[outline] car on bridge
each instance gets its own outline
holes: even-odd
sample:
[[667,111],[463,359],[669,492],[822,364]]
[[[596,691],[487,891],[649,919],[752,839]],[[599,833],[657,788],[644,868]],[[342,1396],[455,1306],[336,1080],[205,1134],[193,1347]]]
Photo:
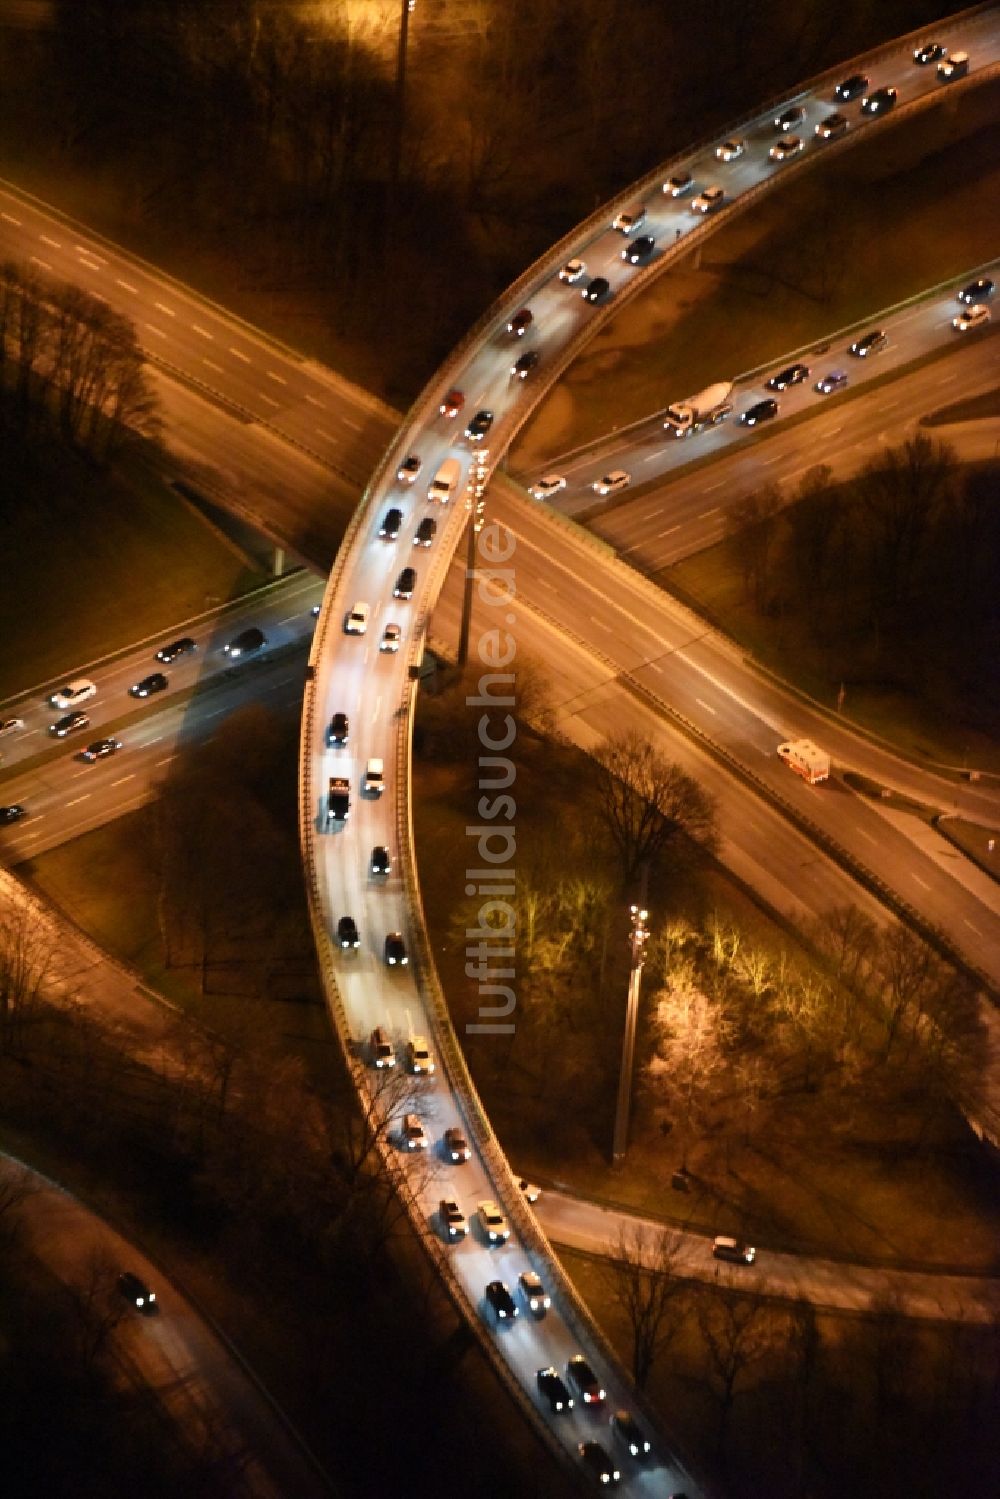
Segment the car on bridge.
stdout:
[[993,280],[987,277],[981,277],[965,286],[957,295],[957,299],[966,306],[991,300],[995,291],[995,284]]
[[342,950],[354,950],[360,948],[360,936],[354,919],[349,915],[344,915],[338,920],[337,935],[339,944]]
[[947,55],[947,48],[935,42],[930,42],[918,46],[913,53],[914,62],[922,66],[939,61]]
[[777,115],[774,120],[774,127],[781,132],[788,132],[794,129],[804,121],[806,112],[803,106],[793,104]]
[[578,1452],[586,1468],[604,1486],[616,1486],[620,1480],[620,1472],[604,1448],[598,1441],[590,1439],[578,1444]]
[[740,421],[749,428],[773,419],[779,414],[779,404],[774,398],[766,398],[755,403],[741,414]]
[[465,435],[470,441],[481,442],[488,434],[494,422],[494,414],[492,410],[482,409],[472,417],[465,430]]
[[606,1397],[606,1391],[601,1385],[584,1355],[579,1353],[572,1356],[567,1362],[566,1371],[570,1384],[576,1391],[586,1405],[600,1404]]
[[860,108],[863,114],[874,116],[887,113],[893,109],[897,101],[898,96],[895,88],[886,86],[877,89],[863,97]]
[[453,1163],[465,1163],[471,1158],[471,1150],[461,1129],[455,1126],[446,1129],[443,1142],[443,1149],[446,1157]]
[[487,1301],[498,1321],[513,1321],[519,1314],[519,1309],[506,1283],[500,1280],[493,1280],[487,1284],[485,1293]]
[[730,138],[719,144],[715,150],[715,157],[722,162],[728,162],[738,159],[745,153],[747,146],[747,141],[736,138]]
[[163,672],[154,672],[132,685],[128,691],[131,696],[142,699],[167,689],[169,680]]
[[970,62],[968,54],[964,52],[956,52],[950,57],[939,62],[937,68],[937,76],[942,81],[948,82],[966,76],[969,70]]
[[387,848],[381,845],[377,845],[373,847],[370,863],[370,873],[374,876],[388,876],[391,868],[390,856]]
[[684,171],[670,177],[663,185],[663,192],[674,199],[680,197],[693,190],[694,181],[691,172]]
[[541,477],[528,489],[531,496],[538,500],[544,500],[550,498],[568,486],[565,476],[557,474],[549,474]]
[[151,1315],[158,1310],[156,1294],[136,1273],[128,1271],[120,1274],[117,1281],[118,1289],[128,1302],[144,1315]]
[[533,315],[529,309],[523,308],[514,314],[507,322],[506,331],[513,336],[520,337],[524,335],[533,322]]
[[510,1228],[505,1216],[495,1202],[486,1200],[478,1203],[477,1216],[484,1241],[492,1247],[507,1242],[510,1236]]
[[65,715],[50,726],[50,731],[56,738],[62,738],[68,735],[82,730],[90,726],[90,720],[87,714],[78,710]]
[[723,1235],[714,1237],[712,1251],[714,1258],[744,1264],[753,1264],[756,1254],[756,1248],[732,1236]]
[[440,414],[450,419],[456,417],[458,413],[464,404],[464,395],[460,390],[451,389],[444,396],[439,407]]
[[418,1034],[412,1037],[408,1043],[407,1052],[408,1070],[415,1075],[432,1075],[436,1069],[435,1063],[425,1036]]
[[865,93],[869,86],[869,77],[863,74],[857,73],[851,75],[837,85],[834,91],[834,97],[836,102],[850,102]]
[[584,300],[591,304],[595,304],[606,298],[610,290],[610,284],[606,277],[598,276],[591,279],[586,286],[582,288],[581,294]]
[[408,1113],[404,1115],[401,1130],[401,1141],[407,1151],[421,1150],[428,1148],[428,1139],[422,1122],[415,1113]]
[[823,118],[815,127],[815,136],[821,140],[837,139],[846,134],[849,128],[849,119],[837,111]]
[[965,308],[952,319],[952,326],[956,331],[965,332],[980,326],[985,326],[991,319],[990,308],[981,302]]
[[383,1070],[395,1067],[396,1063],[395,1051],[388,1033],[384,1027],[376,1026],[371,1033],[370,1040],[370,1046],[373,1062],[376,1070]]
[[397,479],[399,483],[411,484],[415,481],[421,469],[422,461],[418,455],[411,454],[404,459],[397,470]]
[[399,651],[402,632],[398,624],[390,622],[385,626],[379,648],[381,653],[394,653]]
[[457,1201],[451,1198],[440,1199],[439,1214],[445,1236],[450,1240],[467,1237],[468,1231],[468,1222]]
[[387,540],[395,540],[398,536],[403,517],[402,510],[397,507],[391,507],[385,512],[379,527],[379,538]]
[[349,783],[347,779],[342,777],[330,777],[328,785],[326,819],[328,823],[334,821],[346,822],[350,813],[350,800]]
[[714,185],[705,189],[691,201],[691,210],[696,213],[705,214],[716,211],[722,207],[725,201],[725,190],[720,186]]
[[344,630],[345,634],[364,635],[367,630],[370,612],[370,607],[366,602],[360,601],[354,604],[345,617]]
[[433,517],[425,516],[420,521],[413,538],[413,544],[428,547],[432,544],[436,534],[437,522]]
[[848,350],[854,357],[865,358],[872,354],[880,352],[888,346],[888,335],[882,330],[874,330],[851,343]]
[[804,143],[801,137],[793,135],[783,138],[775,143],[769,150],[769,158],[773,163],[782,164],[804,150]]
[[518,1284],[522,1296],[528,1308],[535,1317],[542,1318],[551,1305],[551,1298],[545,1290],[543,1282],[536,1272],[528,1270],[519,1273]]
[[349,743],[349,721],[348,716],[345,712],[340,711],[333,713],[327,728],[327,745],[331,748],[343,748]]
[[818,381],[814,388],[818,393],[827,394],[835,393],[846,388],[849,383],[849,378],[845,371],[834,370],[829,372]]
[[155,659],[164,664],[169,664],[181,656],[195,652],[198,646],[192,637],[185,636],[177,639],[156,651]]
[[10,805],[0,806],[0,825],[10,825],[20,820],[27,815],[26,810],[23,804],[8,804]]
[[384,943],[384,960],[387,966],[393,967],[408,966],[408,957],[403,936],[400,932],[392,932],[386,935]]
[[10,717],[0,721],[0,737],[6,737],[24,728],[25,724],[23,719],[19,717]]
[[582,278],[586,271],[586,266],[584,261],[578,258],[574,258],[567,262],[558,273],[558,279],[565,284],[574,284]]
[[802,383],[809,378],[811,372],[809,366],[801,362],[796,362],[786,367],[771,377],[766,382],[766,389],[780,392],[791,386]]
[[85,761],[91,763],[112,756],[120,751],[123,747],[122,741],[112,737],[107,737],[92,742],[81,751],[80,758]]
[[97,686],[92,680],[82,678],[73,680],[54,690],[49,699],[52,706],[60,710],[79,707],[81,703],[95,696],[97,692]]
[[631,477],[628,472],[621,470],[614,470],[593,482],[592,487],[597,494],[604,496],[622,491],[631,483]]
[[624,1409],[613,1412],[610,1421],[611,1429],[633,1457],[640,1461],[648,1457],[652,1450],[651,1443],[633,1415]]
[[573,1409],[574,1401],[562,1379],[555,1368],[550,1365],[537,1371],[536,1376],[537,1386],[541,1394],[548,1402],[550,1409],[554,1414]]
[[239,633],[223,647],[224,653],[233,659],[255,653],[263,648],[267,644],[266,635],[257,627],[249,627]]
[[630,209],[619,212],[612,221],[612,228],[625,235],[631,235],[645,223],[646,217],[646,209],[644,205],[638,205]]

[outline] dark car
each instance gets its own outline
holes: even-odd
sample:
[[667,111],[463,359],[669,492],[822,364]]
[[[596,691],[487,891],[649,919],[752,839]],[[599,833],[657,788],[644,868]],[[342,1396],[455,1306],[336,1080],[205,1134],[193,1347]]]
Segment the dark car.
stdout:
[[506,1284],[498,1279],[487,1283],[485,1295],[488,1302],[498,1320],[513,1321],[519,1314],[519,1310]]
[[805,109],[801,106],[795,105],[787,108],[778,115],[774,121],[775,128],[783,132],[791,131],[805,119]]
[[882,87],[865,96],[861,103],[861,112],[868,115],[878,115],[887,113],[894,107],[897,101],[897,90],[892,87]]
[[258,627],[250,627],[237,634],[224,648],[224,652],[234,659],[260,650],[266,643],[266,636]]
[[599,1482],[605,1487],[617,1485],[620,1480],[620,1473],[601,1444],[593,1439],[578,1444],[578,1452],[584,1464]]
[[17,822],[26,815],[26,808],[21,804],[12,804],[4,806],[0,806],[0,825],[8,825]]
[[772,398],[767,398],[756,403],[742,413],[741,422],[748,427],[752,427],[775,418],[779,410],[779,403]]
[[129,1302],[145,1315],[149,1315],[157,1310],[157,1301],[155,1292],[150,1289],[141,1278],[132,1272],[124,1272],[118,1276],[118,1289]]
[[845,388],[849,382],[849,376],[844,371],[830,371],[815,384],[815,390],[819,393],[826,394],[835,393]]
[[398,536],[403,517],[402,511],[397,507],[391,507],[385,513],[381,521],[378,534],[381,539],[395,540]]
[[572,1409],[574,1402],[564,1382],[554,1367],[550,1366],[537,1370],[536,1379],[538,1389],[548,1402],[552,1413],[558,1413]]
[[522,309],[514,314],[507,324],[507,332],[515,336],[522,336],[533,323],[533,315],[529,309]]
[[618,1410],[611,1416],[610,1425],[616,1436],[620,1439],[632,1456],[641,1461],[651,1453],[651,1443],[631,1413],[624,1410]]
[[373,876],[388,876],[391,868],[390,856],[387,847],[380,845],[373,846],[370,864],[370,871]]
[[851,75],[836,86],[834,93],[835,100],[839,102],[850,102],[865,92],[869,84],[869,78],[865,75],[859,73]]
[[471,1158],[471,1151],[467,1141],[460,1128],[452,1126],[445,1130],[443,1146],[445,1156],[453,1163],[461,1163],[467,1161]]
[[337,934],[341,949],[357,949],[360,945],[360,939],[356,923],[350,915],[344,915],[338,920]]
[[413,544],[429,547],[432,543],[436,534],[436,519],[428,516],[421,520],[414,535]]
[[327,742],[329,747],[344,747],[348,743],[349,735],[349,722],[348,715],[343,712],[337,712],[332,715],[327,731]]
[[393,589],[393,597],[400,599],[411,599],[416,583],[416,573],[413,567],[408,566],[403,568],[398,576]]
[[599,1382],[585,1357],[581,1353],[571,1356],[566,1366],[569,1382],[576,1390],[586,1405],[602,1403],[606,1396],[606,1392]]
[[958,300],[966,305],[979,304],[991,300],[995,292],[995,283],[991,278],[983,277],[965,286],[958,294]]
[[628,263],[635,265],[647,259],[652,254],[655,247],[655,238],[650,235],[642,235],[622,249],[621,258]]
[[420,472],[422,462],[419,456],[410,454],[404,459],[397,471],[397,481],[404,483],[413,483]]
[[582,290],[582,297],[590,303],[597,303],[607,296],[611,285],[605,277],[594,277]]
[[384,960],[388,966],[408,966],[408,958],[404,939],[401,933],[396,932],[387,934],[384,945]]
[[328,822],[337,821],[346,822],[350,814],[350,792],[349,783],[345,777],[331,777],[328,784],[327,805],[326,817]]
[[797,362],[778,372],[766,382],[766,389],[781,392],[790,386],[799,384],[809,378],[810,368],[802,362]]
[[864,358],[873,353],[879,352],[887,346],[888,342],[887,336],[883,330],[873,330],[852,343],[849,347],[849,351],[854,357]]
[[87,714],[79,710],[77,710],[62,717],[50,726],[50,732],[56,737],[61,738],[90,726],[90,720]]
[[453,419],[464,404],[464,394],[456,389],[451,389],[444,396],[439,407],[440,414]]
[[122,742],[112,737],[108,737],[91,742],[81,753],[81,758],[87,762],[91,762],[112,756],[122,749]]
[[539,361],[539,356],[537,352],[530,350],[519,356],[511,368],[511,374],[513,378],[525,379],[528,375],[537,365]]
[[494,413],[490,410],[484,409],[477,412],[469,422],[465,430],[466,437],[473,441],[482,441],[489,432],[494,422]]
[[197,645],[192,637],[180,637],[157,651],[155,659],[163,664],[169,664],[179,657],[197,651]]
[[940,61],[946,54],[947,48],[935,42],[930,42],[922,45],[914,50],[913,57],[914,62],[921,66]]
[[158,671],[147,676],[135,684],[129,689],[130,695],[141,699],[162,691],[168,687],[168,680],[165,674]]

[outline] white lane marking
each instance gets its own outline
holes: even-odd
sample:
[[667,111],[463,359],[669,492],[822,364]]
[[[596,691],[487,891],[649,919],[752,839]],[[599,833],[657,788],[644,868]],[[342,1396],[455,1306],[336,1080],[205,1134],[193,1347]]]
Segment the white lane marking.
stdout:
[[259,398],[276,409],[278,409],[281,403],[263,392],[259,392]]
[[171,755],[154,762],[154,768],[156,768],[171,763],[173,756]]
[[267,378],[268,378],[282,385],[287,385],[287,379],[275,372],[270,370],[265,371]]
[[132,773],[111,783],[111,788],[116,787],[126,783],[128,781],[135,778],[135,773]]
[[704,487],[704,493],[710,493],[719,488],[728,481],[724,479],[712,485]]
[[22,227],[22,221],[3,211],[0,211],[0,218],[18,227]]
[[158,735],[146,741],[145,747],[147,748],[151,745],[162,741],[164,735]]
[[658,461],[663,456],[659,453],[654,453],[641,460],[643,464],[646,464]]
[[699,514],[698,519],[704,519],[719,512],[720,507],[716,506]]
[[926,890],[930,890],[930,885],[920,877],[914,873],[912,875],[913,880],[920,885]]
[[706,669],[697,665],[683,648],[673,652],[674,659],[680,659],[686,665],[743,709],[780,736],[783,731],[779,726],[765,716],[763,710],[747,701]]
[[162,338],[166,338],[167,336],[164,330],[161,329],[154,325],[147,322],[145,325],[149,330]]
[[192,330],[207,340],[214,341],[214,335],[209,331],[196,324],[192,324]]
[[229,711],[227,708],[221,708],[205,715],[205,719],[211,719]]
[[844,428],[843,423],[839,426],[828,429],[826,435],[830,437],[838,435]]
[[85,252],[79,251],[78,256],[79,262],[88,269],[95,271],[100,271],[101,267],[97,261],[88,257]]
[[154,304],[155,309],[163,313],[172,317],[176,316],[176,311],[165,304],[163,304],[157,301]]
[[119,278],[116,278],[116,284],[123,289],[133,294],[138,295],[138,289],[133,285]]
[[978,936],[982,937],[982,932],[967,918],[963,918],[963,923]]
[[304,398],[306,402],[322,409],[325,409],[322,402],[320,400],[308,393],[304,393]]
[[658,533],[654,539],[660,539],[665,536],[673,533],[681,529],[680,523],[678,523]]
[[335,441],[335,439],[327,432],[323,429],[317,427],[314,429],[317,435],[326,440]]
[[62,243],[44,234],[40,234],[39,237],[42,242],[54,248],[61,249]]
[[32,254],[29,258],[29,262],[38,266],[47,271],[52,271],[53,269],[50,263],[45,261],[39,257]]
[[247,364],[252,363],[251,358],[239,350],[233,347],[229,347],[228,352],[238,359]]
[[374,709],[372,716],[372,722],[376,722],[379,717],[381,704],[381,695],[376,697]]
[[878,843],[878,839],[864,828],[859,828],[858,832],[872,843]]
[[350,420],[346,418],[342,418],[343,425],[354,430],[359,431],[361,430],[361,424]]
[[65,804],[65,808],[69,808],[78,804],[89,798],[91,793],[86,793],[86,794],[70,801]]
[[717,717],[717,710],[699,698],[695,698],[696,704],[702,708]]
[[210,360],[203,358],[202,363],[215,372],[220,374],[224,374],[222,367]]
[[288,616],[276,622],[280,625],[286,624],[291,622],[298,618],[298,615],[294,615],[292,616]]

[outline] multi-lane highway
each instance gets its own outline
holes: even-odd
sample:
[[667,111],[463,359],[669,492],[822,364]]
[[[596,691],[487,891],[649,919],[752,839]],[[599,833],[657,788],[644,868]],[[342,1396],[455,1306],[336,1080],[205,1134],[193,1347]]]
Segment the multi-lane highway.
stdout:
[[[566,514],[589,517],[599,534],[619,533],[604,523],[601,510],[615,510],[620,524],[628,510],[628,538],[660,540],[649,519],[664,511],[640,500],[628,502],[632,488],[675,476],[698,460],[717,459],[720,468],[696,486],[704,494],[717,495],[726,482],[725,458],[745,458],[743,470],[762,484],[774,478],[769,469],[781,461],[782,445],[768,440],[765,452],[741,452],[764,432],[776,437],[791,418],[809,415],[814,419],[787,432],[786,448],[801,453],[800,473],[828,453],[841,468],[856,463],[865,421],[863,412],[852,413],[852,443],[837,442],[848,426],[846,395],[934,353],[943,358],[895,385],[895,400],[916,402],[908,408],[918,415],[930,408],[918,403],[928,397],[932,405],[955,401],[966,392],[993,388],[1000,372],[1000,345],[989,322],[970,334],[956,331],[952,320],[963,310],[956,293],[979,278],[1000,281],[1000,261],[967,272],[900,307],[877,311],[862,325],[832,334],[812,346],[789,352],[773,365],[736,378],[731,396],[732,414],[720,423],[680,440],[664,430],[662,411],[571,454],[550,457],[547,473],[566,480],[565,488],[554,493],[549,503]],[[849,345],[872,328],[887,333],[887,347],[866,357],[852,356]],[[747,427],[742,419],[754,404],[771,397],[779,409],[765,427]],[[613,470],[628,474],[631,488],[605,499],[597,494],[593,486]],[[766,381],[797,364],[805,365],[804,377],[780,392],[768,389]],[[844,377],[844,384],[828,394],[816,388],[832,372]],[[654,567],[661,555],[676,556],[677,541],[651,552]],[[677,486],[671,488],[670,519],[686,519],[674,502]],[[884,422],[885,404],[872,400],[870,412]],[[522,471],[517,476],[528,487],[540,476]],[[693,392],[677,392],[677,400]],[[705,545],[704,531],[696,539]]]
[[[459,537],[461,485],[468,473],[471,447],[461,436],[466,416],[487,407],[498,414],[487,443],[495,457],[528,410],[530,385],[554,376],[597,325],[601,308],[565,295],[557,261],[576,256],[608,271],[612,294],[623,295],[650,273],[621,261],[623,239],[604,216],[588,223],[524,278],[427,389],[356,519],[332,580],[319,630],[305,717],[302,824],[309,887],[334,1016],[348,1052],[362,1055],[370,1025],[385,1021],[401,1044],[418,1025],[449,1051],[448,1023],[433,1002],[434,985],[412,885],[372,885],[366,853],[370,839],[396,845],[407,864],[406,750],[411,704],[406,668],[413,664],[443,572],[443,559]],[[143,341],[157,357],[228,408],[283,436],[346,473],[349,456],[364,447],[364,436],[332,431],[329,416],[340,395],[312,370],[223,319],[217,327],[204,307],[192,308],[179,289],[134,274],[109,275],[107,257],[39,229],[34,259],[54,270],[56,254],[76,259],[100,290],[137,315]],[[498,1252],[508,1276],[529,1259],[555,1279],[556,1305],[542,1324],[504,1329],[496,1342],[525,1397],[539,1411],[532,1370],[583,1343],[617,1400],[624,1397],[626,1385],[548,1258],[546,1246],[515,1200],[516,1190],[454,1055],[446,1079],[440,1066],[426,1112],[435,1139],[454,1109],[463,1113],[474,1151],[472,1162],[448,1170],[462,1196],[496,1195],[513,1220],[516,1246]],[[673,640],[646,641],[651,599],[627,594],[642,585],[615,575],[611,588],[595,589],[586,600],[593,638],[622,631],[643,672],[664,674],[660,687],[702,710],[712,738],[722,729],[751,758],[767,754],[760,741],[772,723],[740,701],[754,679],[716,643],[706,646],[699,628],[687,623]],[[427,506],[425,485],[445,456],[456,458],[461,480],[428,562],[418,562],[418,587],[411,601],[389,601],[403,547],[387,547],[376,536],[378,514],[394,491],[395,465],[416,442],[424,470],[405,502],[405,537]],[[793,165],[772,168],[765,153],[748,149],[730,163],[717,163],[710,149],[670,168],[701,171],[709,155],[713,179],[744,200],[777,176],[804,169],[814,151],[802,151]],[[353,806],[347,827],[332,829],[324,812],[324,792],[341,754],[325,744],[324,723],[337,709],[350,713],[354,725],[347,766]],[[498,1254],[471,1236],[452,1255],[456,1292],[476,1308]],[[879,54],[877,84],[898,82],[904,102],[943,88],[927,69],[915,69],[905,44]],[[991,10],[947,28],[946,41],[971,51],[975,68],[998,55],[997,16]],[[704,232],[689,209],[660,193],[643,229],[675,244]],[[511,363],[524,350],[505,333],[506,320],[530,297],[536,329],[523,343],[541,355],[541,366],[524,383],[511,377]],[[420,989],[382,963],[384,936],[399,929],[420,961]],[[386,763],[389,788],[379,801],[361,800],[358,776],[366,758],[377,753]],[[337,958],[329,941],[339,917],[349,911],[359,921],[363,944],[358,952]],[[564,550],[547,520],[519,517],[518,545],[532,523],[545,525],[544,553],[578,550],[580,571],[596,571],[575,537]],[[357,598],[372,607],[364,637],[341,635],[341,619]],[[434,415],[448,385],[458,385],[465,397],[461,416]],[[832,74],[802,101],[809,117],[820,107],[828,112]],[[381,629],[390,621],[402,627],[399,654],[378,651]],[[662,1486],[662,1469],[656,1475],[627,1471],[628,1488],[637,1492]],[[423,1185],[414,1218],[433,1232],[434,1200]],[[543,1426],[569,1451],[578,1433],[572,1420]],[[772,128],[770,111],[738,132],[752,144]],[[840,150],[855,134],[875,132],[880,122],[854,120],[844,142],[815,149]],[[11,221],[22,243],[26,224],[9,210],[0,222]],[[576,596],[568,616],[578,621],[585,612]],[[558,566],[566,576],[573,570],[560,555]]]

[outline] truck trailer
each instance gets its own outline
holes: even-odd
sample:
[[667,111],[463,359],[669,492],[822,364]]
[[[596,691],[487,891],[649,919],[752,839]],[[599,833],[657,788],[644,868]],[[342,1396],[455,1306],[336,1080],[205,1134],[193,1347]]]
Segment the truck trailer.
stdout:
[[783,743],[778,746],[777,753],[791,769],[801,776],[810,784],[816,784],[828,778],[830,771],[830,756],[810,740],[805,738]]
[[721,422],[732,412],[732,382],[717,382],[693,396],[667,407],[663,423],[664,429],[677,437],[685,437]]

